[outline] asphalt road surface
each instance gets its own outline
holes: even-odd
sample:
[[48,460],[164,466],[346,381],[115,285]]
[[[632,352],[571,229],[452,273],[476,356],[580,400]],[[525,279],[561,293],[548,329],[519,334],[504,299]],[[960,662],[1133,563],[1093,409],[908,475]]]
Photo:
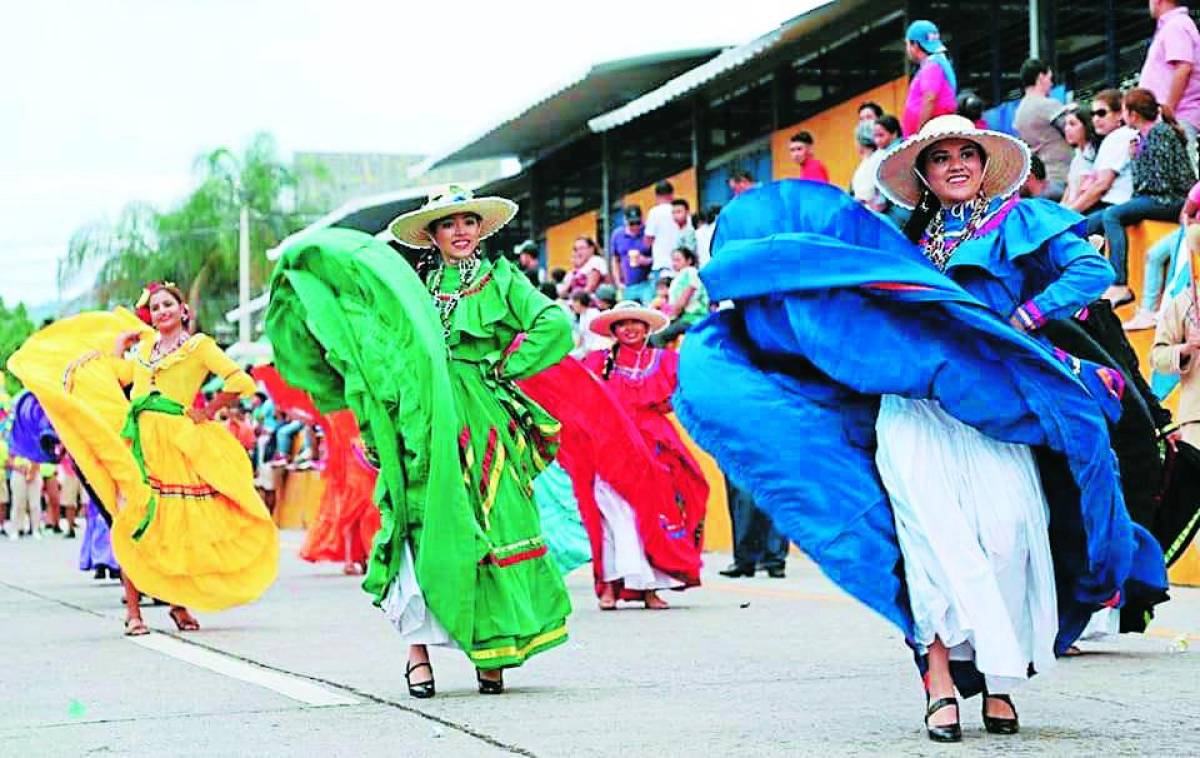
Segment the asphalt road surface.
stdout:
[[432,651],[439,695],[425,702],[408,698],[404,682],[405,651],[393,630],[339,565],[308,565],[294,557],[303,535],[285,532],[280,579],[258,603],[219,614],[200,615],[201,632],[178,636],[162,607],[143,610],[154,634],[137,639],[122,637],[120,588],[74,569],[78,542],[58,538],[0,542],[0,687],[0,756],[485,756],[506,754],[544,756],[975,755],[979,754],[1200,755],[1200,589],[1176,588],[1148,635],[1084,644],[1086,655],[1064,661],[1013,696],[1022,716],[1022,734],[1012,738],[984,734],[977,699],[963,705],[964,744],[939,747],[927,741],[922,728],[923,699],[911,657],[895,629],[838,590],[804,559],[792,559],[786,579],[724,579],[716,573],[728,556],[708,554],[704,588],[667,596],[674,608],[660,613],[630,607],[604,614],[595,607],[588,566],[567,577],[575,604],[570,642],[505,675],[509,690],[503,697],[479,697],[467,659],[452,651]]

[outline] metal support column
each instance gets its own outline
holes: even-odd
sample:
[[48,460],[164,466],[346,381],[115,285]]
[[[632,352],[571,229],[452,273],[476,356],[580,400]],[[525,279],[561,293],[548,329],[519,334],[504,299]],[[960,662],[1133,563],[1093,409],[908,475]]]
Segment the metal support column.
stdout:
[[691,124],[692,128],[691,151],[692,164],[696,173],[697,209],[704,207],[704,168],[702,162],[703,157],[701,148],[702,130],[702,109],[700,97],[695,95],[691,100]]
[[1028,12],[1029,32],[1029,58],[1041,58],[1042,45],[1041,44],[1041,31],[1040,4],[1039,0],[1029,0]]
[[[991,87],[990,104],[994,106],[1002,102],[1004,93],[1003,82],[1003,72],[1004,68],[999,38],[998,34],[990,34],[989,39],[990,61],[990,83]],[[1001,0],[990,0],[990,18],[999,20],[1001,11]]]
[[607,247],[612,234],[610,185],[611,181],[610,165],[609,132],[605,131],[600,134],[601,144],[601,244],[609,259],[610,267],[612,263],[612,251]]
[[1108,87],[1119,87],[1118,76],[1118,60],[1116,14],[1116,0],[1105,0],[1105,40],[1106,46],[1105,69],[1105,79]]

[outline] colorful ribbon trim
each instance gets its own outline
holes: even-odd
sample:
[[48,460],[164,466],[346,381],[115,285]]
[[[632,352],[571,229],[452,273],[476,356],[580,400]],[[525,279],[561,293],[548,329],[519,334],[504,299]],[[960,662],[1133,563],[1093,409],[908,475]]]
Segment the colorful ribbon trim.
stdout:
[[[183,405],[163,395],[159,392],[155,391],[133,400],[121,432],[121,437],[131,443],[131,452],[137,464],[143,482],[149,484],[149,477],[146,469],[144,455],[138,422],[138,417],[144,412],[154,412],[177,416],[185,415]],[[157,496],[152,495],[147,505],[146,512],[131,536],[134,541],[139,541],[152,523],[157,511]]]

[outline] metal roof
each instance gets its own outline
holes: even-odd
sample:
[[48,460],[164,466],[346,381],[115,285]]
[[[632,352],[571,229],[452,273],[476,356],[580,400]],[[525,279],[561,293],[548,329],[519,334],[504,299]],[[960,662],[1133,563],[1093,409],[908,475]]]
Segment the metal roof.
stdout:
[[528,156],[553,146],[581,132],[587,133],[587,119],[624,104],[716,55],[722,48],[706,47],[640,56],[597,64],[581,76],[462,146],[430,159],[422,166],[426,170],[449,164],[504,155]]
[[618,108],[590,119],[587,126],[595,133],[610,131],[664,106],[704,86],[784,48],[798,57],[808,52],[815,53],[866,26],[902,6],[897,0],[826,0],[814,8],[783,23],[777,28],[743,45],[729,49],[712,59],[666,82],[656,89]]

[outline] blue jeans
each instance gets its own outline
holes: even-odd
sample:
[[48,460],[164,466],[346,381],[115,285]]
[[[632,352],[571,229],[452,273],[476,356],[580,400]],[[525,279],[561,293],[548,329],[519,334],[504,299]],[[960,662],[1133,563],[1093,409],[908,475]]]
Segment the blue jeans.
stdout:
[[645,305],[653,299],[654,291],[654,284],[648,279],[634,284],[628,284],[624,287],[624,291],[622,296],[624,300],[633,300]]
[[784,569],[788,550],[788,540],[774,528],[769,517],[757,507],[750,493],[737,487],[727,480],[727,492],[734,539],[734,563],[741,568],[753,570],[757,567],[768,569]]
[[1097,232],[1097,221],[1109,243],[1109,257],[1116,275],[1114,285],[1125,286],[1128,282],[1128,243],[1125,227],[1146,220],[1173,221],[1177,219],[1183,207],[1183,200],[1161,200],[1147,196],[1136,196],[1127,202],[1095,212],[1088,217],[1088,234]]
[[[297,420],[293,420],[280,425],[277,430],[275,435],[276,445],[276,455],[281,455],[291,459],[293,441],[296,433],[304,429],[304,422]],[[304,441],[304,445],[302,449],[307,447],[307,436]]]
[[1155,311],[1167,277],[1174,271],[1175,255],[1183,238],[1184,231],[1182,227],[1175,232],[1168,235],[1154,244],[1148,252],[1145,266],[1143,292],[1141,309],[1151,312]]

